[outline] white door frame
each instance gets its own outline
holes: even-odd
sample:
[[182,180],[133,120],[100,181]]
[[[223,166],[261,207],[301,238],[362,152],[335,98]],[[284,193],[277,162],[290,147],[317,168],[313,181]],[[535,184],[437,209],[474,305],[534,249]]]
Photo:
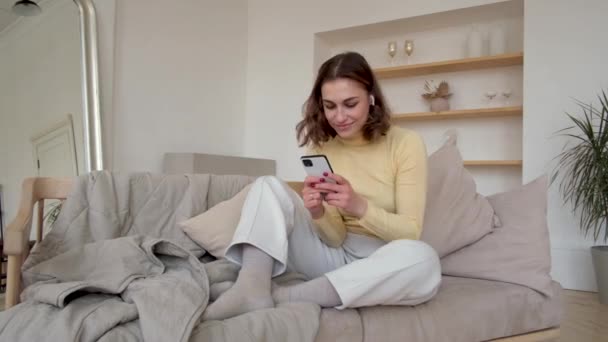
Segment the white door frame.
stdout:
[[74,162],[72,166],[75,175],[78,175],[78,162],[75,144],[73,124],[73,119],[71,114],[68,114],[66,119],[37,134],[30,139],[32,143],[34,163],[36,169],[36,173],[39,177],[40,170],[37,152],[38,146],[50,140],[62,135],[67,135],[69,143],[69,147],[72,158]]

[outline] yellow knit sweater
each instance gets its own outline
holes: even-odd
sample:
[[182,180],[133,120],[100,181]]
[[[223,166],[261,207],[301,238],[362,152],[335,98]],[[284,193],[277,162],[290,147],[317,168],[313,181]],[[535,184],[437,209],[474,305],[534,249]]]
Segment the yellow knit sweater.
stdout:
[[356,193],[368,200],[368,207],[364,216],[359,218],[345,214],[343,211],[324,202],[325,211],[324,216],[315,221],[321,239],[330,246],[337,247],[342,244],[347,232],[377,237],[387,242],[398,239],[419,239],[422,228],[426,200],[427,180],[427,157],[424,143],[418,133],[392,125],[386,135],[373,142],[366,142],[362,136],[346,140],[338,136],[310,152],[326,155],[335,173],[345,177],[350,183]]

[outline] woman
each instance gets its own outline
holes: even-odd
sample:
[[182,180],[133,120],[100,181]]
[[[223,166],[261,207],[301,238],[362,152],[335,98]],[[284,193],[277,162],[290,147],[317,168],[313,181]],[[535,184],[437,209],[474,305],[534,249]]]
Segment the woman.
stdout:
[[[322,65],[304,110],[304,118],[297,126],[297,136],[302,146],[309,146],[313,154],[326,154],[336,174],[327,174],[320,178],[307,176],[301,198],[276,177],[263,177],[256,180],[245,201],[239,224],[226,254],[226,258],[242,266],[235,284],[207,308],[205,319],[223,319],[257,309],[272,307],[277,303],[301,301],[316,303],[324,307],[351,308],[376,305],[415,305],[428,300],[436,293],[441,277],[439,258],[431,247],[418,240],[422,228],[426,195],[427,168],[424,142],[414,132],[390,125],[388,108],[379,86],[366,60],[360,54],[349,52],[334,56]],[[270,280],[288,269],[303,274],[312,280],[293,286],[272,288]],[[336,184],[327,183],[326,178],[334,179]]]

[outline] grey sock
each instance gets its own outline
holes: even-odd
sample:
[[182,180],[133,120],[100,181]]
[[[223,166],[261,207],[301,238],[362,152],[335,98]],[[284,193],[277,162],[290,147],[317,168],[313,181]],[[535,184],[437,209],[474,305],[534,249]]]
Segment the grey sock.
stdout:
[[251,311],[266,308],[274,307],[274,302],[271,293],[271,283],[272,269],[274,261],[269,255],[253,246],[249,245],[243,245],[243,256],[242,267],[236,281],[233,286],[224,293],[220,295],[218,299],[207,308],[203,316],[203,320],[221,320],[242,314]]
[[277,286],[273,288],[272,295],[275,303],[304,302],[316,303],[323,307],[335,307],[341,305],[342,302],[337,292],[327,277],[323,276],[300,284],[282,287],[283,286]]
[[215,301],[222,294],[228,290],[234,285],[234,281],[225,281],[221,282],[215,283],[210,286],[210,301]]
[[265,281],[268,285],[268,289],[270,290],[272,271],[274,263],[274,259],[272,257],[256,247],[246,244],[243,246],[242,267],[239,273],[239,277],[244,273],[253,273],[263,275],[268,275]]

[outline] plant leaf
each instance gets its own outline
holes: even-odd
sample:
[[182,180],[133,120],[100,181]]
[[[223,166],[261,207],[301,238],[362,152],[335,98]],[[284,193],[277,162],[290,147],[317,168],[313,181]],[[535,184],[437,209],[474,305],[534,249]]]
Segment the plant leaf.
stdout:
[[608,231],[605,227],[608,223],[608,97],[604,90],[598,97],[600,104],[599,109],[591,104],[587,104],[578,100],[574,100],[579,107],[582,115],[577,117],[568,113],[566,115],[573,125],[560,130],[556,134],[569,138],[558,155],[552,159],[557,161],[551,179],[551,185],[560,178],[559,189],[564,203],[570,202],[579,216],[580,229],[586,237],[590,232],[596,241],[600,238],[602,230],[604,230],[604,241],[608,241]]

